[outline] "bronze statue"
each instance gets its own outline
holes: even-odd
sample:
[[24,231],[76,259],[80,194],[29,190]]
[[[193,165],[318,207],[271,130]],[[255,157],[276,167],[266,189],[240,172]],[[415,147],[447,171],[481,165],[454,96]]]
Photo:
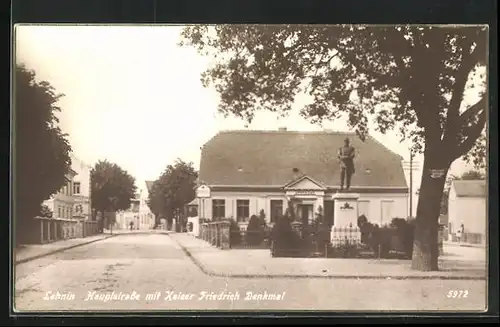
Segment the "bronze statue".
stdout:
[[352,175],[355,173],[354,163],[355,151],[354,147],[351,146],[348,137],[344,141],[344,146],[339,149],[338,153],[338,157],[340,161],[341,170],[341,174],[340,189],[343,190],[344,188],[344,184],[346,185],[346,189],[349,190],[350,188]]

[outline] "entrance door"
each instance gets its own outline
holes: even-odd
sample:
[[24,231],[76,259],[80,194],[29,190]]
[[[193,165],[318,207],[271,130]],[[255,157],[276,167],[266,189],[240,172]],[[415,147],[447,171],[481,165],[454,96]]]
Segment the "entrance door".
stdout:
[[309,222],[309,221],[313,219],[313,205],[311,204],[304,204],[299,206],[300,211],[301,219],[303,227],[308,226]]

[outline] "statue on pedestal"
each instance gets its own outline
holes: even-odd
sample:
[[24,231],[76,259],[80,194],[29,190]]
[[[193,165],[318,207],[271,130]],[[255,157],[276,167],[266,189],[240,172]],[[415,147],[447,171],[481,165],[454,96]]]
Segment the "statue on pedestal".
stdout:
[[339,149],[338,153],[338,157],[340,162],[341,170],[341,174],[340,189],[344,191],[344,184],[347,190],[351,189],[350,188],[352,175],[355,173],[354,163],[355,151],[354,147],[351,146],[349,138],[344,139],[344,146]]

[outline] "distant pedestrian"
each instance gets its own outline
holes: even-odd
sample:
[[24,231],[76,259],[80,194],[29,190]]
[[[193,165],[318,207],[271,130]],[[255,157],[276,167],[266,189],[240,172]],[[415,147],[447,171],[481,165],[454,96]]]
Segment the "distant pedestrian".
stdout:
[[132,221],[129,223],[130,227],[131,232],[133,230],[134,222]]
[[456,232],[457,241],[460,243],[463,239],[464,229],[464,224],[462,223],[458,230]]

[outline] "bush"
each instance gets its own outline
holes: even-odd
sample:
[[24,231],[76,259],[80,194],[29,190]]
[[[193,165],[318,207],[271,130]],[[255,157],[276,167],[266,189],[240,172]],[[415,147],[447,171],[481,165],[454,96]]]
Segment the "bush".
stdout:
[[357,258],[359,255],[359,251],[358,246],[354,243],[342,243],[342,244],[331,246],[329,246],[328,253],[328,257],[333,258]]
[[263,242],[264,238],[264,227],[262,224],[260,219],[256,215],[252,215],[249,221],[247,228],[247,241],[248,245],[259,245]]
[[307,233],[308,235],[307,242],[309,243],[311,251],[317,252],[324,252],[326,243],[327,245],[330,241],[330,229],[325,222],[322,215],[321,211],[315,215],[316,217],[309,226]]
[[233,219],[229,219],[230,225],[229,231],[230,233],[230,246],[234,246],[242,244],[241,243],[241,237],[240,228],[236,221]]
[[361,231],[361,242],[370,246],[375,255],[384,258],[388,258],[391,252],[396,252],[403,253],[405,258],[411,258],[413,249],[414,222],[401,218],[394,218],[389,225],[385,225],[380,227],[376,224],[371,224],[366,217],[363,215],[358,218],[358,226]]
[[48,206],[44,205],[41,205],[39,213],[40,217],[52,218],[53,217],[53,213]]
[[401,218],[394,218],[391,223],[391,227],[395,228],[395,235],[396,235],[404,253],[407,258],[411,258],[412,257],[414,237],[414,228],[415,230],[414,220],[408,220]]
[[365,215],[362,215],[358,217],[357,225],[361,232],[361,242],[364,244],[369,246],[375,255],[383,258],[387,258],[389,254],[391,245],[392,233],[392,229],[384,226],[380,227],[376,224],[370,223]]
[[267,227],[266,218],[265,220],[266,216],[265,213],[263,209],[261,209],[259,215],[259,220],[260,224],[262,227],[262,229],[265,229],[266,225]]
[[301,252],[302,247],[301,240],[299,236],[292,228],[290,218],[287,216],[279,216],[271,232],[271,236],[273,245],[271,251],[273,256],[292,256],[297,254],[297,252]]

